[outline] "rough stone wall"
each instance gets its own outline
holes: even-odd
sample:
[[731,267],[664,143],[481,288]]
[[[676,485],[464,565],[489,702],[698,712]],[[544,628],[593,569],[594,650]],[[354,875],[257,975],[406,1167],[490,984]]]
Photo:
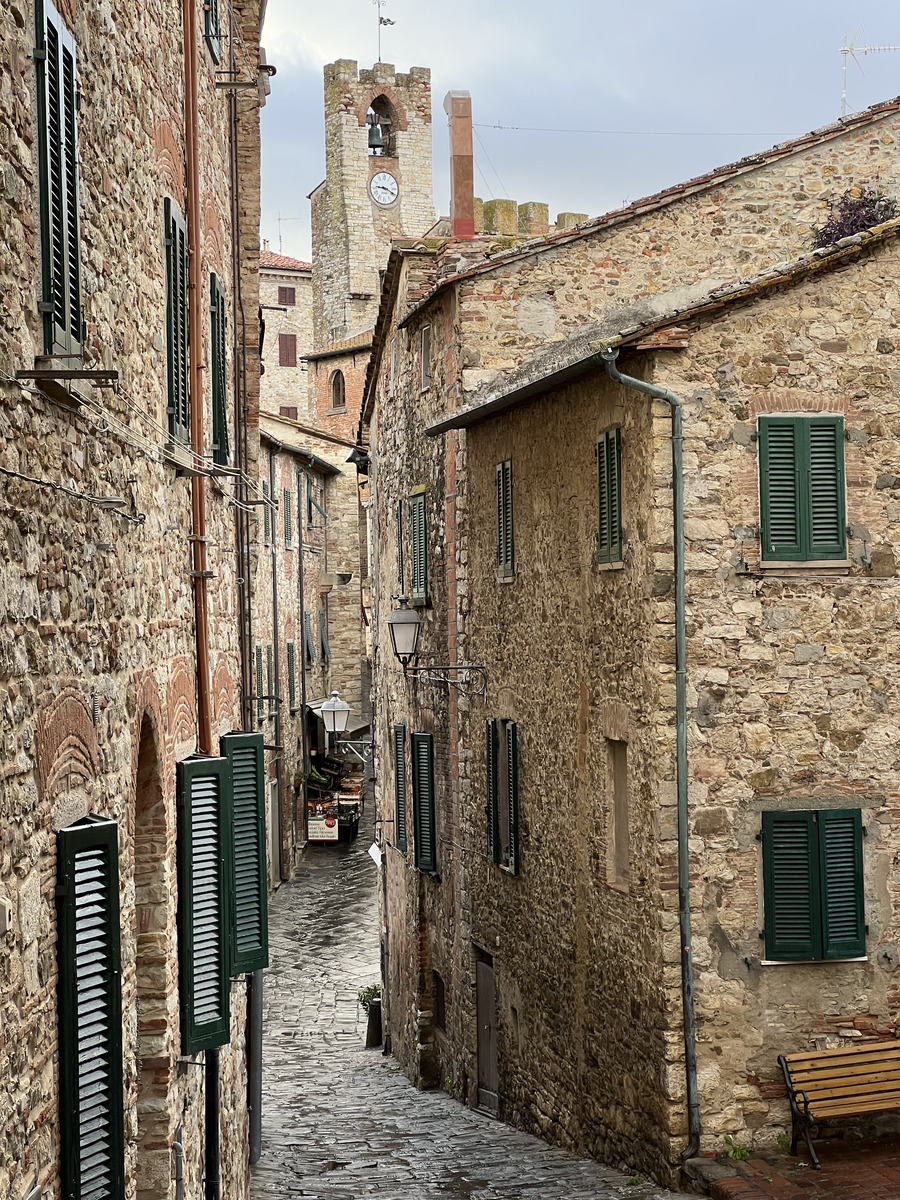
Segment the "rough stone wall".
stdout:
[[[386,265],[391,238],[422,235],[433,223],[430,70],[415,67],[407,74],[397,74],[391,64],[378,63],[370,70],[358,71],[356,61],[340,60],[325,67],[326,180],[312,195],[315,333],[317,348],[373,327],[377,313],[380,291],[379,271]],[[394,157],[369,155],[366,115],[371,102],[381,96],[387,97],[397,116]],[[384,209],[373,201],[369,192],[369,180],[381,170],[393,174],[399,185],[399,199]]]
[[[119,371],[118,392],[76,385],[88,399],[69,410],[14,382],[15,371],[33,369],[43,340],[36,302],[40,295],[34,5],[13,5],[0,23],[0,62],[7,84],[0,95],[0,138],[7,150],[0,207],[5,234],[0,252],[5,301],[0,324],[0,464],[7,473],[0,487],[0,673],[3,680],[0,891],[14,906],[0,970],[0,1073],[8,1084],[0,1097],[0,1176],[12,1200],[37,1181],[50,1200],[59,1196],[59,1109],[57,1052],[56,831],[90,812],[117,820],[119,843],[127,1195],[158,1199],[173,1195],[171,1144],[179,1130],[186,1149],[186,1186],[196,1193],[203,1175],[202,1072],[180,1061],[178,970],[176,951],[175,763],[197,749],[190,483],[164,461],[166,393],[163,202],[168,195],[185,212],[181,6],[168,2],[160,11],[123,10],[113,23],[104,6],[85,0],[72,14],[80,81],[81,262],[86,329],[85,366]],[[206,482],[214,740],[240,723],[232,483]],[[232,257],[227,114],[201,34],[201,281],[213,270],[231,295]],[[222,1051],[222,1190],[237,1200],[247,1195],[247,1156],[244,986],[232,986],[232,1043]],[[258,209],[258,111],[254,101],[240,100],[241,211]],[[253,4],[237,10],[244,24],[237,60],[241,72],[256,73]],[[241,253],[244,294],[255,311],[252,253]],[[194,396],[210,440],[210,396]],[[97,497],[118,500],[119,512],[96,503]],[[201,335],[208,361],[208,315]]]
[[[281,407],[296,408],[298,421],[309,423],[312,417],[309,406],[308,366],[303,356],[313,349],[312,316],[312,277],[310,272],[292,271],[262,267],[260,273],[260,299],[266,323],[264,354],[265,371],[261,383],[262,407],[268,411],[278,412]],[[297,367],[286,367],[279,364],[279,334],[294,334],[297,339]],[[279,286],[295,288],[295,305],[281,306],[278,297]]]

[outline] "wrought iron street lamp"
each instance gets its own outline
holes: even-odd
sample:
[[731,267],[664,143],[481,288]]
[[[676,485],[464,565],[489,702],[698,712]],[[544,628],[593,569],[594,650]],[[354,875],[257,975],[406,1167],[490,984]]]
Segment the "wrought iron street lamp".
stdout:
[[334,739],[334,746],[345,754],[349,750],[364,762],[372,758],[373,743],[369,741],[341,740],[341,735],[347,730],[350,714],[350,706],[340,696],[336,689],[328,700],[321,705],[320,712],[329,740]]
[[404,675],[417,676],[427,683],[445,683],[464,693],[472,692],[484,696],[486,690],[487,670],[483,664],[457,664],[416,666],[411,664],[416,660],[421,621],[417,612],[409,608],[408,598],[404,595],[397,597],[398,607],[392,611],[387,620],[388,630],[394,655],[403,667]]

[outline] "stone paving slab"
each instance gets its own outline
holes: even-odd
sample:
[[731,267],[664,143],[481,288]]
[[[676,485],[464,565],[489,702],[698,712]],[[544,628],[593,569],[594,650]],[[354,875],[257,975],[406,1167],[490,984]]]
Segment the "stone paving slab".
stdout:
[[622,1173],[554,1147],[463,1106],[441,1091],[417,1092],[392,1059],[364,1047],[365,1023],[356,999],[359,989],[378,980],[377,871],[367,853],[373,831],[370,813],[355,844],[310,848],[296,881],[282,886],[270,904],[270,968],[264,980],[263,1140],[261,1161],[252,1169],[251,1200],[361,1200],[574,1200],[677,1200],[678,1194],[645,1183],[630,1184]]
[[714,1200],[854,1200],[900,1200],[900,1139],[883,1139],[855,1144],[839,1138],[815,1142],[821,1165],[821,1171],[813,1170],[803,1155],[793,1156],[785,1152],[764,1152],[746,1162],[733,1164],[736,1174],[713,1182],[710,1190]]

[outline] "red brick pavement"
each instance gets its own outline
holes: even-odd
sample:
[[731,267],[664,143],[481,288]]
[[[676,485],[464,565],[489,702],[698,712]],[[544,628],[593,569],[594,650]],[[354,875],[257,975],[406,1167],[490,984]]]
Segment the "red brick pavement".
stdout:
[[816,1171],[807,1165],[803,1153],[796,1157],[778,1150],[733,1166],[740,1172],[738,1176],[720,1179],[712,1187],[711,1194],[715,1200],[759,1200],[763,1197],[778,1200],[900,1200],[900,1139],[892,1138],[854,1145],[837,1139],[815,1143],[822,1170]]

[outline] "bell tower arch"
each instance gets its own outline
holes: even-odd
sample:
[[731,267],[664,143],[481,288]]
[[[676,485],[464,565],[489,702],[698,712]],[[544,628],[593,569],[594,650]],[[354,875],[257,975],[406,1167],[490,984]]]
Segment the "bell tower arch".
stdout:
[[434,224],[430,70],[414,67],[406,74],[396,72],[392,64],[378,63],[370,70],[359,70],[354,60],[340,60],[325,67],[325,119],[326,179],[312,194],[314,340],[317,349],[362,333],[374,326],[380,294],[380,273],[386,267],[392,238],[423,236]]

